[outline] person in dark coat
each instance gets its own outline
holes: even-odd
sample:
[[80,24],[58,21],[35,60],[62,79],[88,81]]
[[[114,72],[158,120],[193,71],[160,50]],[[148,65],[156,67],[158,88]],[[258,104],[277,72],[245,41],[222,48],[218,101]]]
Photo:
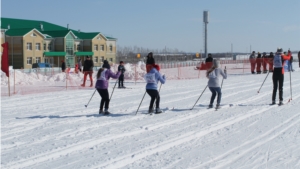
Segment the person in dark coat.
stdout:
[[273,52],[270,52],[270,55],[268,57],[269,68],[269,72],[273,72],[273,62],[274,56]]
[[267,60],[268,55],[267,57],[266,52],[263,52],[262,60],[263,68],[263,73],[267,73],[267,64],[268,58]]
[[61,62],[61,68],[62,72],[65,72],[66,66],[65,62],[63,61],[65,60],[61,60],[62,64]]
[[261,70],[262,58],[260,52],[258,52],[258,55],[256,59],[256,70],[257,74],[261,74]]
[[250,56],[249,55],[249,59],[251,66],[251,73],[254,74],[256,73],[254,72],[256,64],[255,52],[254,50]]
[[118,87],[121,88],[125,88],[124,83],[124,73],[126,70],[124,66],[124,62],[122,61],[120,61],[120,65],[118,67],[118,71],[122,73],[121,74],[119,77]]
[[279,91],[279,105],[282,105],[283,103],[283,95],[284,69],[284,65],[286,60],[290,60],[291,53],[289,49],[288,54],[289,55],[285,55],[281,53],[283,52],[282,48],[278,48],[273,60],[273,64],[274,66],[272,79],[273,81],[273,86],[272,101],[272,105],[275,104],[276,104],[276,93],[278,89]]
[[205,61],[206,69],[207,70],[211,68],[212,67],[213,57],[212,59],[212,54],[210,53],[209,52],[208,56]]
[[83,69],[84,77],[83,84],[80,86],[85,87],[85,84],[86,80],[88,74],[91,82],[90,87],[94,86],[93,85],[93,81],[92,77],[94,64],[90,57],[88,56],[87,55],[85,62],[84,60],[84,65]]

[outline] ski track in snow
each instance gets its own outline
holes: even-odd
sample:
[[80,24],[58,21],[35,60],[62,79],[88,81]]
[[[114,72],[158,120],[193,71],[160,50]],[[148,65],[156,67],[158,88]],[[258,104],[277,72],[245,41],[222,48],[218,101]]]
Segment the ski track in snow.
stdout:
[[[267,79],[260,93],[256,93],[266,75],[233,76],[224,81],[222,92],[222,108],[216,111],[212,109],[206,109],[211,95],[208,88],[192,111],[190,109],[205,87],[208,80],[200,79],[181,81],[167,81],[161,90],[161,107],[166,109],[166,113],[150,116],[141,114],[148,106],[150,100],[148,94],[145,98],[136,117],[135,112],[145,91],[143,83],[138,84],[131,89],[125,90],[115,90],[110,106],[111,116],[98,115],[100,98],[97,92],[87,108],[83,107],[90,98],[95,89],[86,90],[58,92],[2,98],[2,131],[1,136],[2,168],[300,168],[300,105],[300,78],[298,68],[293,74],[293,100],[285,105],[281,106],[270,106],[272,90],[272,83],[271,76]],[[284,104],[290,99],[289,74],[286,72],[284,86]]]

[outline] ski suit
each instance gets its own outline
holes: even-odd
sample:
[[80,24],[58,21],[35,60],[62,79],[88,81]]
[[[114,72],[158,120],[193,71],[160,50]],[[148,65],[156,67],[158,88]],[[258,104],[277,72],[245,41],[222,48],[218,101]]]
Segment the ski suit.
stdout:
[[256,53],[252,53],[249,57],[249,59],[251,66],[251,73],[254,74],[255,72],[254,73],[256,63],[255,54]]
[[123,85],[124,81],[124,73],[126,70],[124,66],[123,65],[119,65],[118,67],[118,71],[122,73],[121,74],[119,77],[118,87],[121,88],[119,87],[124,87],[124,83]]
[[268,58],[267,60],[268,56],[265,54],[263,54],[262,59],[263,69],[263,73],[267,73],[267,66]]
[[288,60],[290,60],[291,53],[289,50],[288,55],[284,55],[279,53],[276,53],[274,57],[273,64],[274,66],[272,79],[273,81],[273,87],[272,102],[275,102],[276,100],[276,93],[279,86],[279,101],[282,102],[283,100],[283,90],[284,74],[284,70],[283,66],[285,61]]
[[215,101],[216,94],[218,94],[217,101],[217,105],[220,105],[222,93],[221,92],[221,88],[219,84],[219,76],[222,75],[225,80],[227,77],[227,73],[224,73],[222,69],[220,68],[215,68],[210,74],[209,72],[208,78],[209,78],[208,82],[208,86],[212,94],[210,101],[210,105],[213,105],[214,99]]
[[159,80],[163,85],[166,81],[165,76],[161,76],[157,69],[151,65],[147,65],[147,70],[151,70],[146,72],[149,72],[145,75],[145,79],[147,83],[146,87],[146,91],[151,98],[150,105],[149,104],[149,109],[150,111],[153,107],[153,105],[156,98],[156,108],[159,108],[160,98],[159,91],[158,93],[157,86]]
[[256,59],[256,63],[257,67],[256,68],[257,74],[260,74],[261,72],[261,67],[262,61],[261,54],[259,53]]
[[104,68],[104,69],[101,73],[100,77],[97,80],[95,87],[101,97],[100,108],[100,110],[103,110],[104,102],[105,104],[105,109],[108,109],[109,107],[109,99],[108,86],[108,82],[109,78],[118,78],[121,73],[122,72],[117,72],[117,74],[115,74],[109,69]]

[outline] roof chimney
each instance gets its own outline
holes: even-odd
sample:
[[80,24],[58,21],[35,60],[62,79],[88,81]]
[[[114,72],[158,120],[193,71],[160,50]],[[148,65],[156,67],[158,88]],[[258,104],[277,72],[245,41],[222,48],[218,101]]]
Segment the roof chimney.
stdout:
[[69,31],[69,24],[67,24],[67,28]]
[[7,29],[10,29],[10,24],[8,24]]
[[43,29],[43,25],[44,24],[40,23],[40,28],[43,32],[44,30]]

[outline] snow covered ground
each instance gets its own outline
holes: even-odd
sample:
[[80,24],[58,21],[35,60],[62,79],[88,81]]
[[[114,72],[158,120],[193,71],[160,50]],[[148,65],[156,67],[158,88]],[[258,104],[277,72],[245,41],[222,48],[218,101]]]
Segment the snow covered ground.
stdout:
[[[191,108],[207,84],[207,79],[179,80],[169,80],[161,87],[161,106],[166,112],[158,115],[145,115],[151,97],[146,96],[137,115],[135,113],[145,91],[145,83],[124,83],[129,89],[115,89],[110,105],[110,110],[113,114],[109,116],[98,115],[100,97],[97,92],[86,109],[85,106],[94,92],[94,88],[85,88],[81,90],[75,90],[7,97],[1,97],[1,168],[126,168],[266,168],[300,168],[300,70],[295,62],[296,71],[292,73],[293,100],[287,103],[290,98],[290,85],[289,72],[285,73],[284,94],[284,106],[270,106],[272,87],[271,73],[268,77],[259,94],[257,92],[267,74],[255,75],[250,74],[240,75],[230,75],[223,85],[222,108],[217,111],[207,108],[211,94],[208,88],[192,111]],[[109,89],[111,93],[115,80],[111,80]]]

